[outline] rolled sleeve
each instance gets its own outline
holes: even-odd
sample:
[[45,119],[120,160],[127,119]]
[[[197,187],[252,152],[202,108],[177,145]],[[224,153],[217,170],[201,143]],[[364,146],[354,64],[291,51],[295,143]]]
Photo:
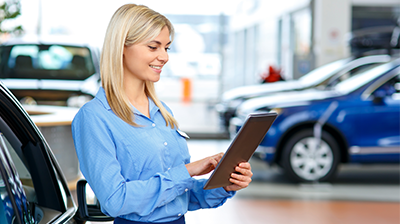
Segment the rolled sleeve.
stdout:
[[186,166],[183,164],[176,167],[170,169],[167,173],[169,173],[171,177],[175,184],[177,193],[179,195],[183,194],[188,191],[188,190],[193,188],[195,180],[192,178],[191,177],[187,170]]
[[200,209],[205,208],[215,208],[220,206],[224,204],[227,200],[228,199],[232,197],[237,193],[233,191],[227,192],[225,189],[221,188],[223,187],[209,190],[204,190],[203,187],[206,181],[207,180],[196,180],[196,183],[194,187],[191,191],[188,210],[191,211]]

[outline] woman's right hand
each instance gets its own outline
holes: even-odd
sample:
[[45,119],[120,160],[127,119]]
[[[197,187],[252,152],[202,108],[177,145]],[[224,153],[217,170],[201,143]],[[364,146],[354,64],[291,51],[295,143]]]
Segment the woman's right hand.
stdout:
[[191,177],[192,176],[198,176],[206,174],[210,172],[215,169],[215,168],[221,159],[223,157],[224,153],[220,153],[215,155],[214,155],[185,165]]

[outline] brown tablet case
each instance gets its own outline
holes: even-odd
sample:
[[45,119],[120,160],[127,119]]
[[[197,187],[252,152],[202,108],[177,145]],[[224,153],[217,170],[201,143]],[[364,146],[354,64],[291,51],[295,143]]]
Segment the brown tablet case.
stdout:
[[233,184],[229,181],[231,173],[235,172],[235,168],[239,163],[243,162],[247,162],[251,157],[264,137],[274,121],[278,115],[275,113],[256,113],[254,114],[250,114],[230,145],[227,151],[224,155],[220,161],[212,174],[206,183],[203,189],[211,189],[220,187],[224,187]]

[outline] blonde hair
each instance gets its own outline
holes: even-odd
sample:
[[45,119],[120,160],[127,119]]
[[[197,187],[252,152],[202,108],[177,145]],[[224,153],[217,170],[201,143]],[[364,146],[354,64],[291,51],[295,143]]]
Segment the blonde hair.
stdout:
[[[142,5],[131,4],[127,4],[120,7],[113,15],[107,29],[104,42],[100,60],[100,65],[102,85],[104,89],[108,103],[115,114],[127,123],[137,127],[138,125],[134,121],[134,115],[129,101],[125,93],[123,86],[123,54],[124,46],[129,46],[156,38],[164,27],[168,28],[172,42],[174,35],[174,30],[170,21],[164,16]],[[171,128],[177,127],[177,122],[171,114],[166,109],[157,97],[155,92],[154,83],[150,81],[145,81],[145,94],[150,97],[159,109],[166,122]]]

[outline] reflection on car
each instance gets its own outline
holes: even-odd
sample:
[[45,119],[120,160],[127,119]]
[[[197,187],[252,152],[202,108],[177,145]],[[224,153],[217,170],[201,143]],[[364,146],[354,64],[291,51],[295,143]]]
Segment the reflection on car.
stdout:
[[343,59],[336,61],[320,67],[308,73],[297,80],[281,81],[263,84],[239,87],[225,92],[220,103],[216,105],[216,110],[218,111],[222,127],[227,130],[229,126],[230,119],[235,116],[238,106],[246,100],[256,97],[264,96],[280,92],[299,90],[302,90],[319,86],[332,85],[339,80],[345,79],[353,75],[358,70],[379,64],[385,63],[391,60],[390,55],[373,55],[355,59],[351,58]]
[[[23,108],[20,103],[5,86],[0,81],[0,224],[46,224],[50,223],[67,224],[77,223],[82,224],[88,220],[105,221],[110,221],[113,219],[102,214],[99,205],[90,206],[86,204],[86,195],[82,192],[78,194],[79,210],[75,204],[65,178],[49,146],[37,127]],[[79,188],[82,189],[82,183]]]
[[19,100],[29,103],[35,102],[39,104],[50,104],[74,106],[80,106],[94,97],[100,85],[99,64],[99,50],[83,43],[65,42],[58,40],[32,39],[20,38],[22,39],[14,39],[4,43],[0,47],[0,79],[12,92]]
[[256,151],[255,155],[270,164],[277,164],[283,168],[288,177],[295,181],[333,181],[339,163],[399,163],[400,153],[400,59],[396,59],[391,62],[368,69],[325,89],[314,88],[302,91],[289,92],[251,99],[246,101],[238,108],[237,117],[232,118],[231,125],[232,135],[238,130],[249,113],[272,111],[278,112],[278,117]]

